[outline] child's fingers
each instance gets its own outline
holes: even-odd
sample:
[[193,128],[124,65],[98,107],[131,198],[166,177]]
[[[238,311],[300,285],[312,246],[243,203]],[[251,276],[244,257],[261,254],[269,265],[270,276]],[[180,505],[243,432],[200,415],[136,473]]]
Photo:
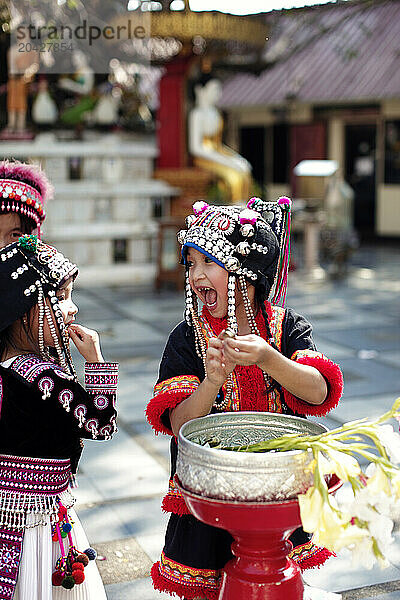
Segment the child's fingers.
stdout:
[[78,335],[77,331],[76,331],[70,326],[68,329],[68,333],[70,338],[75,342],[76,340],[80,340],[80,338]]
[[214,348],[221,349],[223,344],[222,340],[218,338],[210,338],[209,341],[209,348]]
[[223,343],[223,348],[225,352],[227,348],[232,349],[236,349],[241,352],[252,352],[254,349],[254,341],[247,341],[240,339],[226,339]]
[[69,325],[68,330],[69,331],[78,335],[83,336],[85,333],[84,329],[79,325],[74,323],[74,324]]
[[224,350],[224,358],[225,362],[229,361],[236,364],[250,364],[255,361],[253,361],[251,356],[249,353],[240,351],[234,348],[228,348]]
[[222,357],[222,347],[217,349],[218,348],[215,348],[209,347],[207,351],[207,356],[211,358],[214,357],[212,358]]
[[227,360],[234,362],[239,358],[238,355],[239,354],[237,350],[229,348],[225,348],[227,349],[224,349],[224,358],[225,362]]

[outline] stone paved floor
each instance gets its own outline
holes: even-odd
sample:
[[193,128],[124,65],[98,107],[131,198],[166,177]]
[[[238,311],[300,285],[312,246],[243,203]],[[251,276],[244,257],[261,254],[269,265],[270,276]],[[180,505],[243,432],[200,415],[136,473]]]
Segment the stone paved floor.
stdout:
[[[87,441],[80,469],[77,510],[92,544],[100,552],[98,564],[105,582],[109,600],[154,600],[171,597],[154,591],[151,586],[149,572],[152,562],[157,560],[162,546],[167,517],[160,511],[160,501],[166,490],[169,462],[167,437],[154,436],[144,417],[144,410],[156,378],[159,360],[169,331],[181,318],[184,303],[181,295],[169,290],[156,294],[150,289],[139,290],[129,287],[117,289],[81,289],[77,286],[75,298],[80,310],[78,321],[100,332],[104,354],[108,360],[119,360],[121,369],[121,382],[119,396],[119,434],[106,444]],[[331,428],[351,419],[380,414],[390,406],[399,394],[400,329],[399,320],[400,313],[399,246],[363,246],[353,257],[348,277],[341,281],[308,282],[300,269],[290,273],[288,303],[312,322],[319,349],[342,365],[345,381],[345,394],[338,408],[322,421]],[[343,600],[366,599],[393,600],[400,597],[400,557],[396,565],[384,570],[377,568],[368,571],[353,566],[345,550],[337,559],[328,561],[323,568],[308,573],[305,577],[307,584],[333,592],[343,592]]]

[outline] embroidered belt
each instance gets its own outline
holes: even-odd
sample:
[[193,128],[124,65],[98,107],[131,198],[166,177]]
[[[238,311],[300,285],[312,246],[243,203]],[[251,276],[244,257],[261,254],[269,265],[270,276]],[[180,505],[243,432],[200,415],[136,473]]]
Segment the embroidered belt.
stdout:
[[[68,488],[71,474],[70,459],[51,459],[20,457],[0,454],[0,600],[12,600],[14,593],[22,551],[24,529],[46,524],[46,517],[50,517],[52,523],[57,520],[59,504],[60,500],[66,507],[71,507],[75,501]],[[33,518],[27,519],[30,514]]]

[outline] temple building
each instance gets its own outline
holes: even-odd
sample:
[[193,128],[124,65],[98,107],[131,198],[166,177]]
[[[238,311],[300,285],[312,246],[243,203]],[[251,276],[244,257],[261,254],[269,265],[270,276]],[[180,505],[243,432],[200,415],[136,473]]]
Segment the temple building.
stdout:
[[337,161],[343,178],[355,190],[353,225],[363,235],[400,236],[400,3],[394,0],[361,0],[271,12],[265,16],[270,28],[269,38],[259,74],[239,73],[225,80],[219,105],[225,112],[227,119],[226,141],[252,164],[254,177],[271,199],[283,194],[299,195],[298,182],[293,172],[295,166],[303,159],[329,159]]

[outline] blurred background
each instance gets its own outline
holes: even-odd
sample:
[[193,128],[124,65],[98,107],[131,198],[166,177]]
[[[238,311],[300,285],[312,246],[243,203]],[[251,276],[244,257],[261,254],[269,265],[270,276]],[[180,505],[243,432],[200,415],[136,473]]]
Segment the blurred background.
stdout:
[[400,16],[397,0],[351,0],[294,8],[283,2],[224,3],[220,0],[220,10],[211,12],[206,0],[171,0],[88,1],[72,0],[17,1],[0,3],[0,156],[40,163],[56,186],[56,195],[48,209],[44,238],[56,244],[81,266],[81,284],[181,285],[181,274],[175,273],[175,232],[196,199],[217,203],[243,202],[253,195],[273,200],[283,194],[293,198],[293,235],[306,245],[301,261],[294,250],[291,267],[303,267],[309,277],[344,276],[349,258],[361,242],[397,243],[400,233],[400,81],[398,76]]

